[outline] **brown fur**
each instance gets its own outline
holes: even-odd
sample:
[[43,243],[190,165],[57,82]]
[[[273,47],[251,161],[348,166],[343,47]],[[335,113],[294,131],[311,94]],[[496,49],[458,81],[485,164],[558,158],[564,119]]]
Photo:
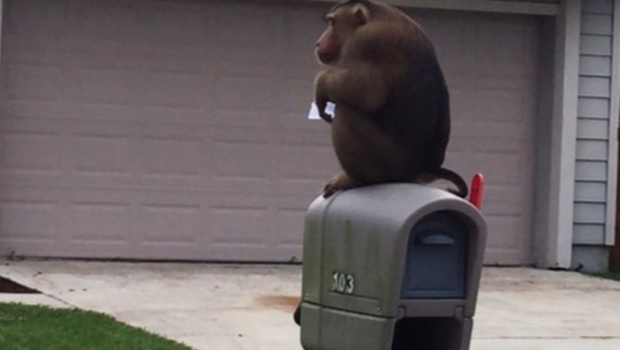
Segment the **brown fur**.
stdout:
[[[449,94],[431,42],[418,24],[398,9],[378,2],[359,0],[341,2],[332,8],[325,17],[328,27],[318,40],[316,46],[317,59],[328,67],[318,74],[315,80],[315,102],[323,119],[332,124],[332,139],[336,153],[343,170],[326,184],[324,191],[326,197],[337,191],[365,185],[394,182],[427,182],[438,179],[445,179],[454,182],[458,189],[457,194],[463,197],[467,196],[467,185],[459,175],[442,167],[450,134]],[[328,101],[337,104],[334,118],[324,111]]]

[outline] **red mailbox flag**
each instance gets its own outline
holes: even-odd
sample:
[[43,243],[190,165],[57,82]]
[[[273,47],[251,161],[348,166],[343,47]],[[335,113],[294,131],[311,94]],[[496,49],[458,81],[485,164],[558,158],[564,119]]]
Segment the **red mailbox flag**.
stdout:
[[471,183],[471,188],[469,200],[471,203],[479,209],[481,209],[483,191],[484,189],[484,176],[480,173],[476,173],[473,177]]

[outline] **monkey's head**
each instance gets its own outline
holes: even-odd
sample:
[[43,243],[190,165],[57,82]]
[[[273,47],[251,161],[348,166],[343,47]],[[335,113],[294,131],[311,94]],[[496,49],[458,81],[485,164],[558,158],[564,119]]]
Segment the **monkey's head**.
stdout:
[[327,65],[335,65],[340,59],[343,46],[348,42],[358,28],[366,24],[369,20],[369,2],[361,0],[352,0],[340,3],[333,7],[324,17],[327,27],[317,41],[315,52],[316,56],[321,63]]

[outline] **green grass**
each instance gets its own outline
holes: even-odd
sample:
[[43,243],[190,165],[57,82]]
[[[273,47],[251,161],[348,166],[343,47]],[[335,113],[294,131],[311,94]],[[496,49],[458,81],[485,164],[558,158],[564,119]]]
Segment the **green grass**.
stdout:
[[191,350],[190,348],[146,331],[120,323],[108,316],[93,312],[74,309],[56,309],[39,306],[30,306],[12,303],[0,303],[0,349],[13,350]]
[[620,270],[612,270],[607,272],[597,273],[593,274],[594,276],[607,279],[618,281],[620,281]]

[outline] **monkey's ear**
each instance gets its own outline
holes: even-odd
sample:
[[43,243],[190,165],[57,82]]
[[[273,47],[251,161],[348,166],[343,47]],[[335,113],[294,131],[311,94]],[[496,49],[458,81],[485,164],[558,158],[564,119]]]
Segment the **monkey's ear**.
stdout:
[[353,8],[353,13],[354,13],[356,17],[362,25],[367,23],[369,19],[370,15],[368,8],[365,5],[361,4],[355,4]]

